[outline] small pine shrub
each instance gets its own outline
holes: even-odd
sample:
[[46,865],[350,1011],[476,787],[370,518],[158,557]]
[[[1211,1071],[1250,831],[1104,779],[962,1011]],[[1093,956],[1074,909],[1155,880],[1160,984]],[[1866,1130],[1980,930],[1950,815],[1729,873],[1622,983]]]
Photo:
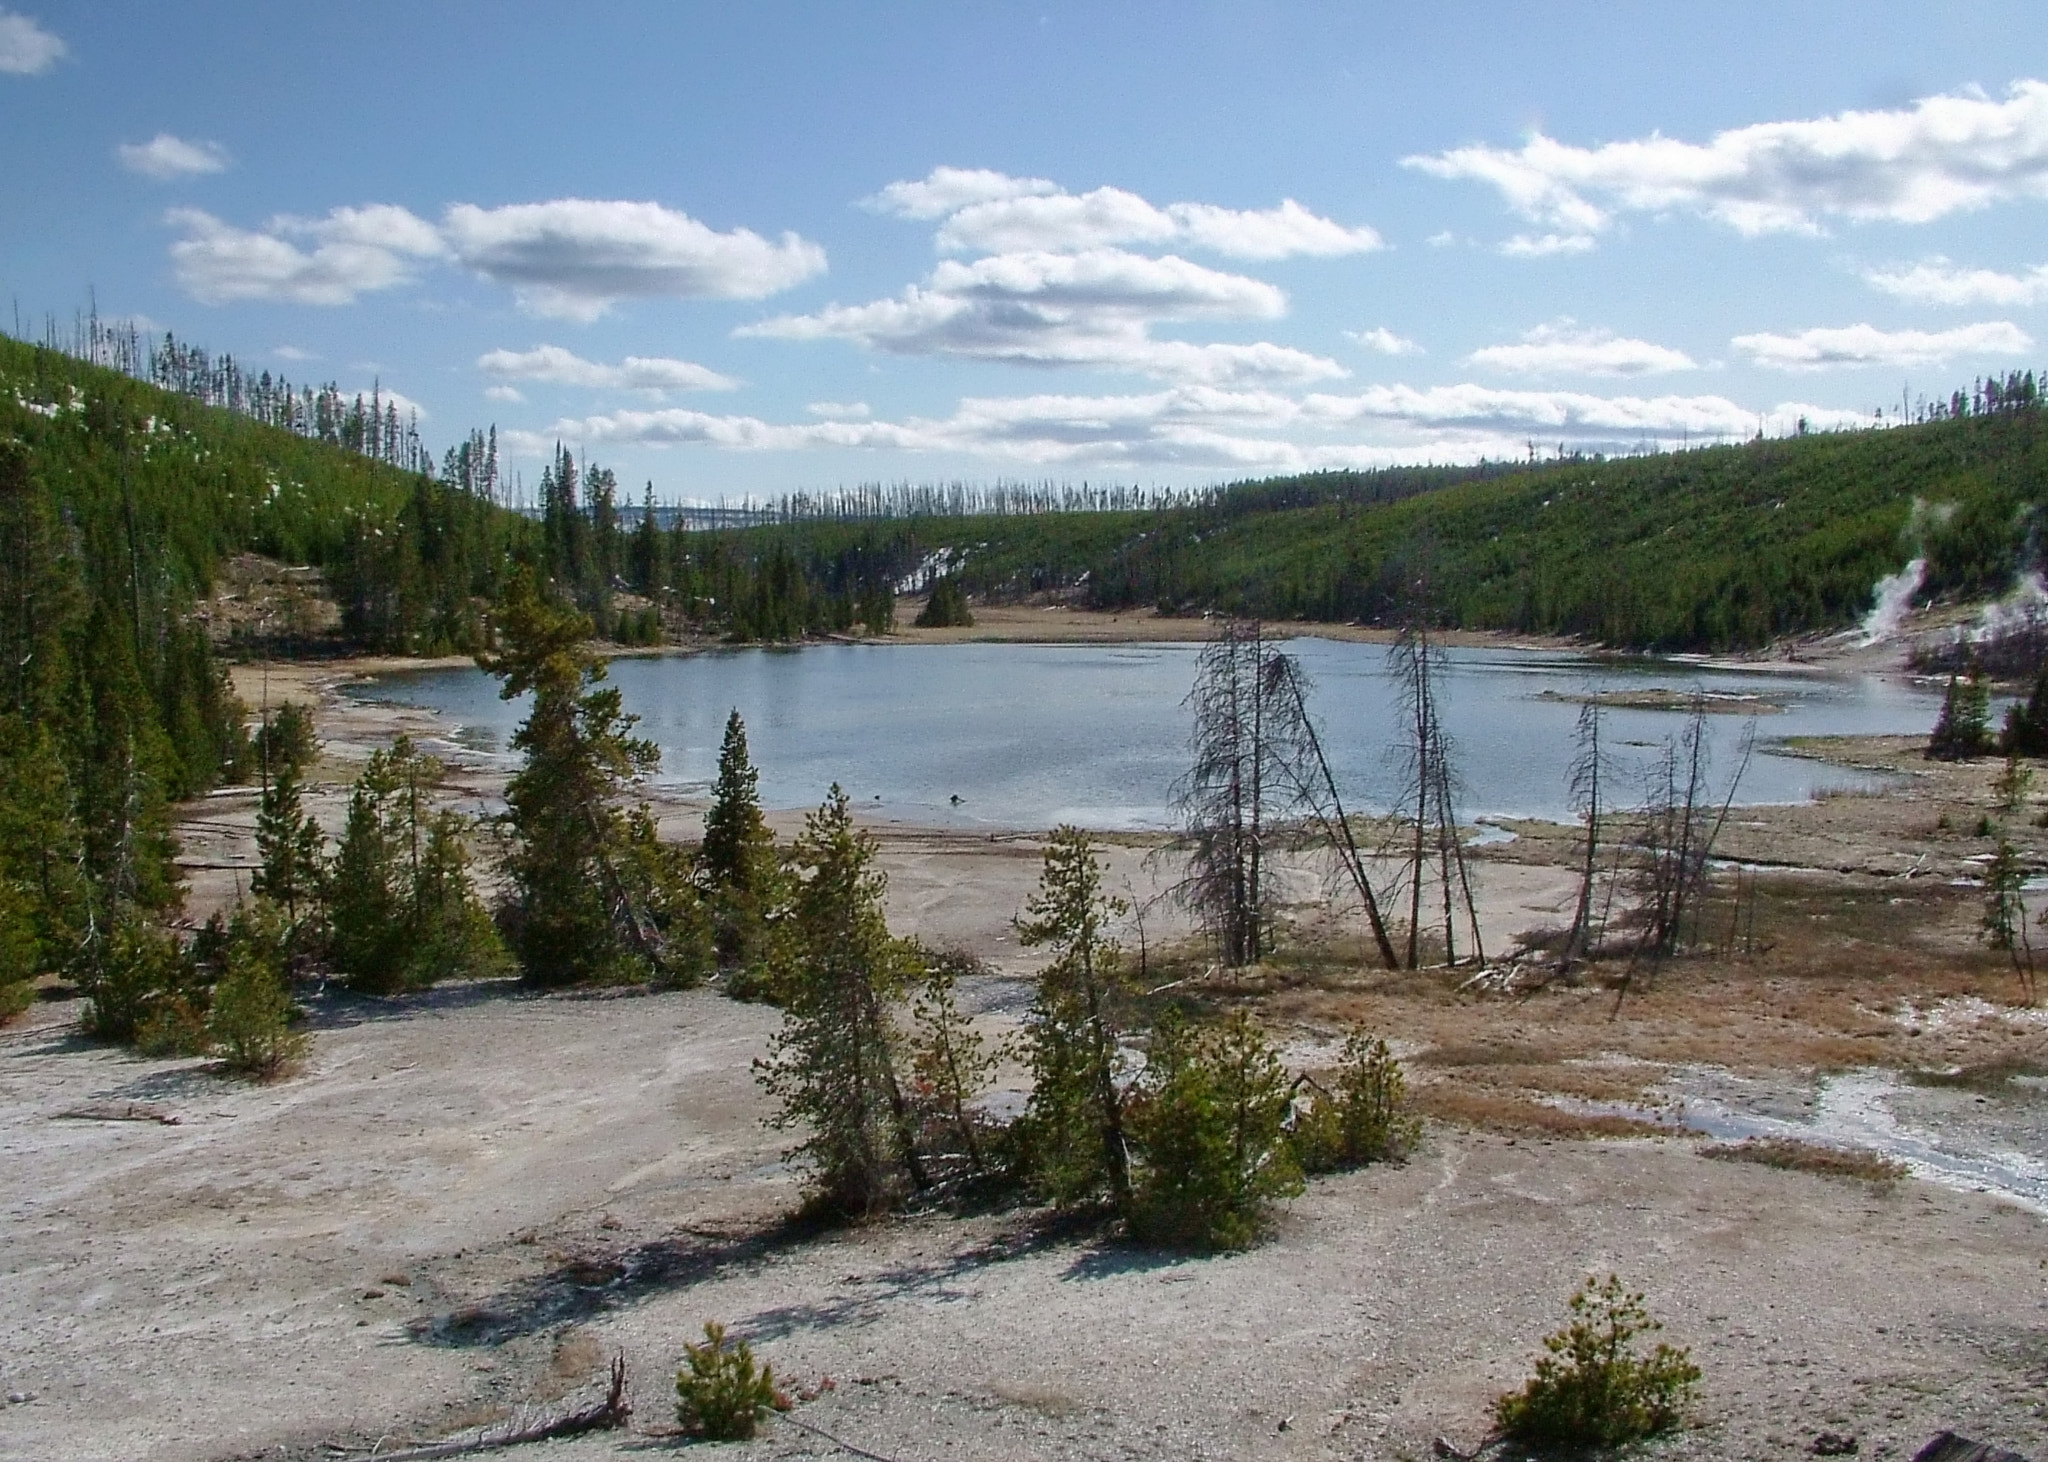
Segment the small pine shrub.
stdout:
[[1702,1374],[1687,1351],[1659,1342],[1647,1356],[1637,1352],[1636,1338],[1662,1329],[1645,1311],[1641,1293],[1629,1293],[1616,1275],[1602,1282],[1588,1279],[1571,1298],[1568,1325],[1543,1341],[1546,1352],[1522,1389],[1499,1397],[1494,1408],[1495,1421],[1503,1435],[1532,1446],[1610,1447],[1672,1430],[1682,1422]]
[[694,1435],[712,1441],[746,1440],[755,1437],[761,1417],[770,1410],[788,1410],[790,1402],[774,1385],[771,1366],[757,1365],[749,1344],[743,1340],[728,1342],[723,1324],[707,1322],[702,1343],[685,1343],[686,1363],[676,1378],[678,1423]]
[[1319,1173],[1403,1158],[1420,1139],[1420,1121],[1405,1112],[1406,1086],[1404,1071],[1385,1041],[1371,1036],[1361,1027],[1350,1033],[1342,1052],[1332,1092],[1316,1091],[1289,1131],[1289,1141],[1297,1163],[1305,1173]]
[[1221,1027],[1197,1032],[1170,1014],[1154,1035],[1141,1095],[1132,1108],[1129,1127],[1144,1160],[1128,1216],[1133,1234],[1143,1241],[1192,1250],[1235,1250],[1254,1244],[1265,1229],[1269,1201],[1301,1192],[1304,1183],[1285,1138],[1284,1124],[1291,1097],[1287,1074],[1262,1033],[1241,1010]]
[[223,973],[214,990],[206,1030],[229,1070],[260,1079],[274,1076],[306,1050],[307,1035],[291,1028],[295,1010],[284,976],[282,929],[278,918],[267,908],[239,912],[230,929],[224,956]]
[[175,937],[130,912],[117,916],[112,927],[86,954],[81,975],[89,1001],[83,1025],[98,1038],[133,1044],[163,1003],[176,999],[196,999],[197,975],[190,956]]

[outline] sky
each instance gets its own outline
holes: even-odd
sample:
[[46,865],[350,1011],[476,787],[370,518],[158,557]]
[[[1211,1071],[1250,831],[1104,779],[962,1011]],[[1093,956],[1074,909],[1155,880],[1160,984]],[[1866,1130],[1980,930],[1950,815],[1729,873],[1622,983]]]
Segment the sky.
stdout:
[[1982,376],[2048,361],[2048,10],[1920,3],[1117,4],[580,3],[129,4],[0,1],[0,279],[23,331],[96,307],[298,381],[399,394],[436,448],[490,424],[529,491],[557,441],[669,501],[757,498],[878,481],[1008,480],[1190,486],[1305,470],[1647,448],[1870,423]]

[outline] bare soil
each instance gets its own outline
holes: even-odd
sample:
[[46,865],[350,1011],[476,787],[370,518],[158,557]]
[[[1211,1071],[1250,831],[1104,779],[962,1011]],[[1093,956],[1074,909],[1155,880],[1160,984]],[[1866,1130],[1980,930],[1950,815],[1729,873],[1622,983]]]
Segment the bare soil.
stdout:
[[[1241,978],[1212,973],[1161,892],[1173,871],[1144,838],[1110,843],[1111,882],[1147,905],[1147,977],[1209,1007],[1253,1007],[1297,1067],[1324,1065],[1353,1020],[1386,1033],[1404,1057],[1428,1133],[1409,1163],[1319,1180],[1278,1214],[1271,1241],[1243,1254],[1197,1259],[1153,1253],[1030,1208],[920,1213],[824,1233],[790,1222],[801,1191],[750,1071],[778,1016],[707,990],[616,998],[538,997],[507,981],[382,1001],[311,989],[312,1053],[286,1080],[251,1087],[195,1061],[149,1060],[81,1040],[75,1000],[53,997],[0,1036],[1,1396],[0,1458],[157,1458],[361,1456],[592,1395],[614,1351],[633,1367],[635,1430],[521,1449],[524,1458],[593,1458],[670,1447],[671,1373],[707,1319],[751,1340],[799,1402],[792,1418],[888,1458],[1422,1458],[1439,1435],[1466,1449],[1486,1435],[1490,1397],[1521,1381],[1579,1279],[1612,1270],[1634,1285],[1706,1372],[1697,1424],[1653,1452],[1683,1459],[1797,1457],[1822,1430],[1857,1436],[1861,1455],[1903,1459],[1944,1426],[2036,1457],[2048,1452],[2048,1229],[2034,1210],[1991,1192],[1709,1157],[1659,1104],[1713,1081],[1796,1119],[1839,1073],[1905,1072],[1902,1121],[2041,1158],[2048,1129],[2048,1025],[2019,1004],[2010,964],[1977,939],[1991,767],[1924,764],[1904,742],[1815,748],[1892,774],[1884,795],[1740,812],[1723,849],[1751,871],[1723,876],[1704,919],[1711,951],[1654,967],[1616,955],[1573,983],[1473,984],[1469,972],[1383,972],[1315,869],[1291,867],[1283,955]],[[1014,1027],[1034,964],[1008,925],[1037,874],[1039,839],[880,827],[893,927],[989,959],[971,1004],[991,1033]],[[315,778],[327,820],[367,750],[406,728],[450,758],[449,799],[487,810],[502,782],[421,713],[336,698],[338,680],[370,665],[271,666],[268,698],[314,700],[328,744]],[[1516,840],[1477,848],[1489,954],[1570,918],[1571,831],[1515,824]],[[246,886],[254,807],[245,791],[187,808],[183,835],[195,918]],[[777,1420],[742,1455],[824,1457],[837,1449],[817,1433]],[[2037,804],[2003,821],[2048,861]],[[662,806],[664,827],[688,835],[698,807]],[[237,684],[256,703],[265,671],[246,666]]]

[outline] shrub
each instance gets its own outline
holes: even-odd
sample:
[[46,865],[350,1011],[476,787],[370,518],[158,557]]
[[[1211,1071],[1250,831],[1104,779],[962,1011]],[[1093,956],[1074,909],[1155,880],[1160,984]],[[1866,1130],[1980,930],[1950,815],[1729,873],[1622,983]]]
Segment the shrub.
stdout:
[[307,1037],[290,1026],[295,1012],[284,977],[282,924],[275,911],[262,906],[238,911],[227,938],[222,975],[214,990],[206,1031],[231,1071],[259,1078],[274,1076],[305,1050]]
[[1420,1137],[1420,1121],[1404,1112],[1406,1091],[1405,1074],[1384,1040],[1370,1036],[1361,1026],[1346,1041],[1331,1091],[1316,1090],[1290,1130],[1289,1142],[1298,1165],[1307,1173],[1320,1173],[1382,1161],[1398,1160],[1409,1152]]
[[702,1343],[685,1343],[686,1363],[676,1376],[678,1422],[693,1434],[711,1441],[744,1440],[754,1437],[763,1414],[771,1410],[788,1410],[789,1400],[774,1386],[771,1366],[757,1365],[749,1345],[744,1340],[728,1342],[723,1324],[707,1322]]
[[1237,1249],[1255,1242],[1264,1226],[1266,1202],[1301,1191],[1303,1179],[1285,1140],[1284,1123],[1292,1096],[1285,1072],[1268,1041],[1242,1010],[1221,1028],[1196,1032],[1170,1013],[1154,1034],[1142,1093],[1131,1115],[1130,1128],[1145,1161],[1133,1194],[1130,1218],[1133,1233],[1144,1240],[1189,1249]]
[[171,1000],[193,1001],[196,997],[196,974],[191,960],[176,938],[129,912],[118,916],[112,929],[87,952],[82,975],[89,1002],[83,1025],[95,1037],[132,1044],[162,1005]]
[[1616,1275],[1600,1283],[1589,1278],[1570,1299],[1570,1322],[1543,1342],[1546,1351],[1522,1389],[1499,1397],[1494,1408],[1496,1423],[1504,1435],[1531,1445],[1613,1446],[1673,1429],[1682,1421],[1701,1376],[1688,1351],[1659,1342],[1648,1355],[1639,1354],[1633,1342],[1662,1328],[1643,1308],[1641,1293],[1628,1293]]

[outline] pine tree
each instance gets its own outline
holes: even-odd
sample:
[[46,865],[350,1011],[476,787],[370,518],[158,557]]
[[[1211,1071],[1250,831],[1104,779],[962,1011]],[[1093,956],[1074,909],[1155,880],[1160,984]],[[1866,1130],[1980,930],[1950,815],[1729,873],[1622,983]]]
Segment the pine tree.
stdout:
[[503,866],[512,889],[506,919],[511,944],[527,979],[546,986],[590,980],[639,979],[660,972],[664,961],[658,932],[647,916],[647,891],[631,882],[630,829],[618,802],[658,761],[658,748],[629,732],[638,718],[623,712],[619,690],[604,685],[605,669],[584,647],[592,626],[581,613],[544,600],[531,574],[523,570],[512,578],[494,620],[500,646],[478,662],[501,680],[505,700],[532,693],[531,711],[511,740],[525,760],[507,786],[504,826],[512,844]]
[[914,622],[921,628],[971,627],[976,622],[955,574],[936,576],[932,581],[927,601]]
[[2037,674],[2027,700],[2008,707],[2000,747],[2007,754],[2035,758],[2048,757],[2048,668]]
[[958,1006],[957,985],[961,973],[987,973],[973,957],[956,951],[924,956],[925,970],[911,1007],[915,1031],[912,1062],[920,1104],[926,1108],[930,1125],[953,1131],[972,1170],[981,1171],[984,1160],[971,1103],[989,1083],[997,1061],[984,1036],[973,1029],[970,1019]]
[[745,970],[762,958],[768,916],[775,902],[779,869],[773,838],[759,807],[757,772],[751,763],[744,723],[736,708],[729,715],[721,747],[712,806],[706,816],[703,841],[699,853],[699,878],[713,912],[717,956],[722,967]]
[[1045,849],[1040,882],[1016,924],[1022,945],[1048,947],[1054,958],[1039,974],[1034,1002],[1026,1019],[1024,1045],[1034,1084],[1017,1133],[1034,1185],[1055,1202],[1069,1206],[1105,1196],[1120,1212],[1128,1207],[1131,1189],[1123,1116],[1118,1039],[1126,981],[1121,953],[1106,931],[1128,906],[1102,892],[1100,866],[1088,834],[1069,825],[1054,830]]
[[260,866],[251,882],[252,892],[273,899],[284,911],[290,927],[295,933],[320,916],[324,875],[325,838],[316,820],[304,811],[297,764],[286,758],[273,774],[260,796],[256,825],[256,841]]
[[844,792],[835,784],[824,804],[809,816],[792,856],[801,877],[794,894],[787,937],[778,943],[775,989],[783,1000],[784,1020],[767,1060],[755,1064],[760,1081],[779,1102],[776,1125],[802,1128],[809,1134],[791,1153],[809,1161],[820,1200],[839,1214],[856,1217],[874,1214],[899,1198],[907,1180],[921,1188],[927,1183],[916,1145],[912,1113],[898,1077],[899,1040],[888,1007],[903,994],[914,963],[908,951],[889,934],[881,906],[887,879],[874,865],[877,842],[854,827]]
[[1198,1032],[1170,1013],[1153,1033],[1141,1094],[1132,1110],[1130,1130],[1145,1160],[1130,1212],[1133,1232],[1150,1241],[1197,1249],[1240,1249],[1258,1238],[1269,1201],[1302,1191],[1302,1177],[1283,1136],[1293,1090],[1273,1048],[1247,1014],[1239,1010],[1220,1028]]
[[1925,753],[1926,758],[1951,761],[1972,759],[1986,753],[1991,747],[1988,688],[1974,667],[1966,678],[1951,674],[1944,693],[1943,703]]

